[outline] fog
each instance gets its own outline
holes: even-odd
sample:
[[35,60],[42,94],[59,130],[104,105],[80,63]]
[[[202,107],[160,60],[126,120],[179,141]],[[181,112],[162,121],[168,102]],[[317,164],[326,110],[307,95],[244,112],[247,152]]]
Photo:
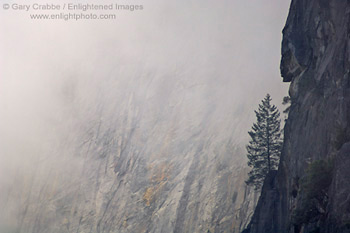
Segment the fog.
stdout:
[[[191,135],[200,135],[198,141],[214,137],[216,145],[229,144],[243,148],[248,139],[247,133],[255,119],[254,110],[266,93],[270,93],[274,103],[282,109],[282,97],[287,95],[287,84],[282,83],[279,71],[281,33],[288,11],[289,1],[271,0],[251,1],[225,0],[220,2],[204,0],[174,1],[145,0],[132,2],[144,6],[143,10],[117,12],[116,19],[104,20],[30,20],[30,14],[46,12],[32,11],[0,10],[0,172],[0,216],[8,222],[12,213],[16,213],[18,207],[11,203],[23,203],[31,198],[37,190],[42,190],[43,184],[56,182],[69,183],[64,187],[71,187],[82,181],[75,177],[85,169],[88,156],[105,156],[107,147],[123,147],[123,142],[119,141],[115,143],[108,139],[109,133],[126,139],[134,134],[133,139],[125,142],[139,148],[149,148],[139,155],[147,157],[150,161],[162,159],[161,153],[169,160],[169,151],[188,150],[197,143],[191,141]],[[97,143],[93,152],[86,146],[87,142],[96,141],[100,134],[107,138],[102,145]],[[236,163],[245,164],[244,152],[234,158]],[[111,3],[107,1],[96,1],[95,4]],[[35,2],[30,0],[22,3],[31,4]],[[57,181],[51,181],[53,177],[59,177]],[[16,1],[7,1],[10,5]]]

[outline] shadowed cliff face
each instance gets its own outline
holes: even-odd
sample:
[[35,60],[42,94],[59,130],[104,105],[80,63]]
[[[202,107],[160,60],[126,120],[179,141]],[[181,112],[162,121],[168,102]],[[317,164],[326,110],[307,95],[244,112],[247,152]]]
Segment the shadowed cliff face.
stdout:
[[[281,70],[283,81],[290,82],[289,92],[292,102],[291,108],[285,128],[285,137],[281,161],[278,172],[267,179],[265,184],[253,218],[246,232],[349,232],[350,208],[350,177],[346,165],[350,162],[348,143],[350,139],[350,78],[349,74],[350,64],[349,30],[350,24],[350,2],[333,0],[329,1],[317,0],[292,0],[289,15],[283,33]],[[307,168],[321,160],[334,164],[331,176],[331,184],[317,194],[322,193],[322,200],[308,199],[310,191],[302,185],[310,176]],[[309,214],[303,206],[309,204],[315,211]]]

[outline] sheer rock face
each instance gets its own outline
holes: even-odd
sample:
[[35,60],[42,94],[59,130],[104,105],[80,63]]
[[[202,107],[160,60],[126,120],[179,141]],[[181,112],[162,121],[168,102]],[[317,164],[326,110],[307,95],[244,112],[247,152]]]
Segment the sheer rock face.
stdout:
[[[122,80],[97,80],[96,84],[104,92],[95,94],[79,93],[89,88],[81,86],[74,91],[74,85],[71,89],[72,94],[63,101],[67,111],[58,126],[64,133],[51,148],[51,152],[31,162],[35,165],[34,171],[19,170],[13,175],[14,179],[1,189],[5,191],[0,197],[0,232],[42,233],[46,232],[55,233],[101,233],[116,232],[120,233],[219,232],[240,232],[247,224],[256,202],[257,193],[246,187],[247,168],[245,162],[245,154],[236,135],[240,135],[239,126],[242,122],[239,118],[225,117],[232,115],[216,111],[219,107],[215,98],[211,100],[209,93],[204,105],[203,100],[196,102],[195,96],[208,91],[205,87],[190,85],[189,90],[175,87],[186,85],[185,81],[176,79],[170,84],[165,83],[162,77],[153,76],[146,79],[131,80],[130,76]],[[130,85],[137,82],[140,86]]]
[[[350,72],[350,1],[330,0],[292,0],[289,15],[283,32],[281,73],[285,82],[290,82],[290,94],[292,102],[288,119],[285,128],[285,140],[279,169],[275,177],[267,180],[264,187],[251,223],[246,232],[256,233],[271,232],[281,233],[286,232],[350,232],[350,181],[349,170],[350,154],[348,142],[350,138]],[[323,211],[320,210],[316,217],[301,224],[296,224],[293,220],[293,214],[301,205],[301,197],[306,194],[301,190],[300,183],[306,173],[306,169],[311,162],[322,159],[332,159],[334,163],[332,182],[326,196],[327,201]]]

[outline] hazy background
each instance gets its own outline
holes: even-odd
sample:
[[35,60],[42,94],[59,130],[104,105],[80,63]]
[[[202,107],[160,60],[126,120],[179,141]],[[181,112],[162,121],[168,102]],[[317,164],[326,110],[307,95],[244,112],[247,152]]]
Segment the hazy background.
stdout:
[[[145,0],[141,1],[124,1],[123,3],[144,4],[144,10],[131,12],[117,12],[117,20],[31,20],[27,12],[0,9],[0,182],[1,204],[6,207],[9,189],[22,183],[30,183],[30,174],[37,172],[40,164],[50,161],[46,171],[40,170],[43,176],[54,169],[59,173],[69,174],[81,166],[79,147],[90,134],[89,128],[103,122],[106,129],[111,125],[123,125],[122,114],[135,115],[133,126],[141,129],[145,137],[163,137],[167,123],[177,130],[180,138],[186,131],[207,130],[209,138],[214,135],[223,140],[229,135],[236,145],[244,146],[248,138],[247,132],[255,119],[254,110],[266,93],[270,93],[274,104],[280,105],[283,96],[287,95],[287,84],[282,83],[279,71],[281,31],[285,22],[290,1],[272,0],[257,0],[253,1],[233,0],[213,1],[203,0],[171,1]],[[111,2],[97,0],[84,2],[99,4]],[[147,133],[160,127],[156,134]],[[27,5],[36,1],[21,1]],[[54,1],[38,1],[46,4]]]
[[[119,13],[116,20],[82,20],[78,21],[48,20],[30,20],[28,12],[8,11],[1,9],[0,40],[1,58],[0,102],[1,124],[1,141],[8,150],[13,149],[13,143],[23,148],[28,144],[38,147],[37,142],[54,135],[46,133],[48,127],[60,127],[54,122],[65,117],[66,112],[61,108],[65,106],[60,95],[72,85],[79,89],[80,82],[85,89],[79,91],[88,94],[80,98],[88,98],[96,93],[106,80],[124,80],[136,78],[136,83],[129,83],[134,86],[142,79],[150,79],[150,76],[158,76],[161,81],[169,80],[168,88],[176,91],[196,85],[203,85],[213,96],[215,105],[207,108],[222,108],[229,113],[245,108],[250,114],[241,119],[244,131],[254,119],[253,110],[266,93],[271,93],[275,104],[279,104],[283,95],[287,93],[287,85],[281,82],[279,70],[281,31],[286,18],[289,1],[268,0],[260,1],[223,1],[219,3],[211,1],[166,1],[135,1],[135,4],[144,4],[144,11]],[[140,96],[146,92],[147,86],[137,86]],[[170,86],[180,79],[184,87]],[[206,96],[197,96],[198,101],[206,102]],[[156,104],[163,99],[148,100]],[[98,4],[104,1],[86,2]],[[35,1],[21,1],[27,4]]]

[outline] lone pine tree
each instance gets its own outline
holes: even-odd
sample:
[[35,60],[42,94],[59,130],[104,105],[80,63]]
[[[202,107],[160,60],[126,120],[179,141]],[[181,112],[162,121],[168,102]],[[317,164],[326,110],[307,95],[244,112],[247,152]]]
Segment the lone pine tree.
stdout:
[[251,130],[248,133],[251,139],[246,147],[247,150],[248,164],[253,169],[248,173],[249,179],[245,182],[249,185],[254,185],[257,190],[261,187],[266,176],[271,170],[277,170],[282,145],[280,125],[280,114],[276,106],[271,104],[271,98],[268,93],[255,112],[257,120],[253,125]]

